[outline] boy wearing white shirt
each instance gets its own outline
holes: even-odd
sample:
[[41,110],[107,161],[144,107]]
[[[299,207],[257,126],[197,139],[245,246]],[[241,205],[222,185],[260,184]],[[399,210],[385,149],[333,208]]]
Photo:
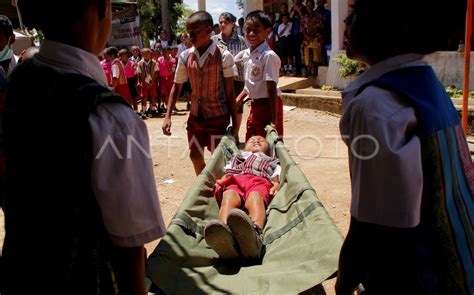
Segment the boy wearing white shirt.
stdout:
[[251,46],[250,48],[243,51],[236,56],[236,60],[243,62],[245,65],[245,88],[237,98],[237,103],[240,105],[247,94],[252,101],[251,106],[251,111],[247,121],[246,141],[251,137],[255,135],[266,136],[265,126],[270,124],[277,129],[279,135],[283,135],[282,103],[278,96],[279,95],[277,86],[279,77],[279,71],[281,64],[280,58],[276,54],[269,46],[265,38],[272,28],[271,22],[269,18],[263,11],[258,10],[249,13],[246,18],[245,29],[246,27],[246,37]]

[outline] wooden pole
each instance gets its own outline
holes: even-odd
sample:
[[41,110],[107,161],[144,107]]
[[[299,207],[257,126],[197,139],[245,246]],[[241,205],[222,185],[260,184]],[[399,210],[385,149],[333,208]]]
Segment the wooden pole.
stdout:
[[464,77],[463,92],[463,102],[462,119],[462,123],[464,131],[467,135],[468,129],[468,108],[470,77],[470,67],[471,45],[472,24],[473,8],[473,0],[468,0],[466,16],[465,49]]

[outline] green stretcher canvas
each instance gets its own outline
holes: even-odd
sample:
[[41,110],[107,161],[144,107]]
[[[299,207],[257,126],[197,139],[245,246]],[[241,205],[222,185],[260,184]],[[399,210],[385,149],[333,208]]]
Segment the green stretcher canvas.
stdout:
[[197,177],[169,225],[167,234],[162,239],[148,259],[147,278],[147,286],[150,291],[167,294],[297,294],[318,285],[335,274],[337,270],[338,258],[343,239],[341,234],[318,198],[316,192],[291,157],[273,129],[267,127],[267,139],[272,150],[280,160],[282,171],[280,178],[280,189],[267,208],[267,222],[264,229],[264,237],[265,253],[261,262],[255,265],[241,265],[220,260],[217,255],[206,243],[203,236],[203,229],[209,220],[218,219],[219,211],[217,203],[213,196],[215,181],[223,176],[225,163],[239,151],[231,136],[225,136],[211,157],[202,173]]

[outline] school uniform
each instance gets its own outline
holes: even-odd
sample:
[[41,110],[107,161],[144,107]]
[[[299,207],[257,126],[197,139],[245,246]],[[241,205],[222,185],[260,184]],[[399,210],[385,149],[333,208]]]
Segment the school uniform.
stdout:
[[124,98],[131,104],[132,102],[131,96],[125,71],[125,69],[121,61],[117,58],[116,59],[112,61],[112,79],[117,79],[117,82],[114,91],[120,95]]
[[[250,48],[241,52],[236,58],[242,60],[245,65],[244,73],[245,77],[245,84],[244,91],[251,100],[251,110],[247,122],[246,142],[251,137],[255,135],[266,136],[265,126],[271,124],[272,116],[268,91],[267,86],[267,81],[272,81],[278,84],[280,67],[281,63],[280,59],[273,50],[271,50],[267,42],[264,42],[251,52]],[[277,99],[278,108],[276,122],[277,132],[281,137],[283,134],[283,107],[281,99]],[[281,91],[277,88],[277,96],[281,95]]]
[[217,46],[213,41],[202,56],[194,46],[184,51],[179,58],[174,80],[175,83],[181,84],[189,80],[192,88],[190,113],[187,124],[187,129],[189,148],[202,150],[205,146],[212,152],[220,141],[220,137],[224,135],[230,122],[230,109],[227,102],[224,85],[224,78],[229,78],[234,77],[234,62],[233,57],[230,52]]
[[378,261],[368,261],[360,268],[361,276],[367,280],[363,283],[369,293],[383,293],[386,283],[395,278],[410,288],[406,290],[418,294],[472,294],[474,290],[474,263],[471,255],[474,251],[472,225],[468,221],[474,219],[474,169],[459,118],[451,100],[431,67],[424,62],[421,55],[408,54],[390,58],[373,66],[346,88],[343,94],[343,114],[340,125],[341,133],[345,142],[350,149],[349,164],[352,181],[352,193],[351,214],[355,221],[398,229],[411,229],[415,234],[410,239],[401,241],[391,249],[380,249],[380,253],[374,256]]
[[162,56],[158,58],[158,64],[160,72],[159,73],[159,82],[161,93],[163,97],[164,100],[167,101],[172,87],[173,85],[173,79],[174,69],[176,66],[176,60],[172,57],[168,60],[163,56]]
[[137,80],[135,74],[136,69],[136,65],[131,57],[128,61],[125,67],[125,76],[126,76],[130,94],[132,100],[136,99],[138,95],[137,84]]
[[145,98],[156,97],[158,96],[157,89],[157,80],[156,80],[159,70],[157,62],[152,59],[147,60],[146,62],[143,58],[137,65],[136,73],[139,77],[141,84],[141,97]]
[[285,58],[285,57],[294,56],[294,48],[293,50],[294,44],[291,42],[294,41],[291,37],[293,35],[291,35],[293,24],[290,22],[286,23],[288,24],[281,23],[278,28],[278,36],[279,52],[281,56]]
[[258,192],[264,201],[264,202],[267,207],[271,200],[270,190],[273,186],[272,179],[280,175],[281,171],[281,167],[277,158],[268,156],[264,153],[260,152],[253,153],[245,150],[242,154],[235,156],[226,164],[225,169],[226,178],[219,184],[216,184],[215,194],[214,195],[219,205],[221,204],[223,192],[227,190],[233,190],[242,198],[244,202],[248,199],[250,193],[254,192]]

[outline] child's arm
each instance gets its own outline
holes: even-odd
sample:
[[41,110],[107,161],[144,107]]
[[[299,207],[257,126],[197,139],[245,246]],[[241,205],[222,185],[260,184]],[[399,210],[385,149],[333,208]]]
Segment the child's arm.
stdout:
[[[228,105],[230,110],[232,121],[232,126],[235,126],[237,121],[236,102],[235,96],[234,81],[233,83],[234,79],[233,77],[229,78],[225,78],[224,80],[224,84],[225,88],[227,105]],[[238,130],[234,130],[237,129],[233,127],[232,134],[235,138],[236,138],[238,134]]]
[[171,114],[174,109],[176,102],[181,91],[182,85],[184,84],[175,82],[172,87],[170,93],[168,101],[167,111],[164,120],[162,127],[163,134],[169,136],[171,135]]
[[164,121],[162,127],[163,134],[170,136],[171,134],[171,114],[174,109],[177,100],[181,91],[182,84],[188,80],[188,76],[186,66],[183,61],[185,52],[183,52],[179,60],[175,75],[174,82],[169,95],[167,110]]
[[126,294],[145,294],[145,283],[144,285],[145,272],[146,252],[144,246],[139,246],[137,247],[126,248],[118,247],[116,248],[117,250],[116,256],[117,260],[116,262],[121,274],[119,278],[118,283],[121,293]]
[[267,81],[267,90],[269,95],[271,110],[272,117],[271,122],[271,126],[276,129],[277,117],[277,109],[278,103],[277,89],[276,82],[274,81]]
[[271,196],[275,196],[278,193],[280,181],[279,179],[279,175],[275,175],[277,176],[272,177],[272,183],[273,185],[271,189],[270,190],[270,194]]
[[271,123],[272,127],[276,129],[277,123],[277,117],[278,99],[277,86],[279,78],[279,72],[281,64],[280,58],[272,51],[265,56],[264,73],[267,84],[267,90],[271,108],[271,117],[272,115]]
[[247,95],[248,94],[244,91],[243,91],[237,96],[236,101],[236,109],[238,109],[243,102],[243,101]]

